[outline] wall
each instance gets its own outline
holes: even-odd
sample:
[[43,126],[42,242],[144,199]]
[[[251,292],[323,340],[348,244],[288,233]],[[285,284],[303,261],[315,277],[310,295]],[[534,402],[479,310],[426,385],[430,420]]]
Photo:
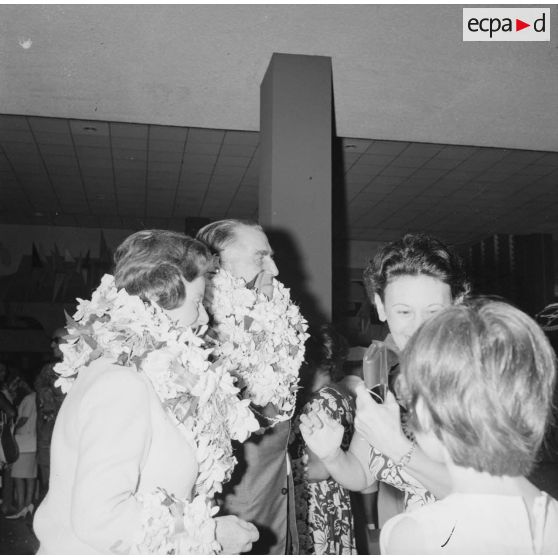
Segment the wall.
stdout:
[[473,293],[477,294],[501,296],[515,304],[524,311],[533,316],[556,299],[556,263],[553,259],[557,248],[552,235],[538,233],[527,235],[512,235],[500,234],[484,239],[468,248],[464,255],[473,285]]
[[382,241],[369,241],[349,240],[347,244],[347,258],[348,266],[351,268],[363,269],[379,248],[386,243]]
[[380,247],[386,243],[382,241],[370,241],[348,240],[343,242],[338,240],[334,244],[334,257],[333,264],[334,268],[333,285],[333,321],[348,339],[351,345],[369,345],[371,338],[382,338],[384,334],[383,329],[378,323],[377,316],[368,303],[362,276],[364,269]]
[[97,229],[84,229],[67,227],[0,225],[0,352],[49,352],[51,331],[65,324],[65,312],[71,314],[75,311],[76,297],[87,298],[98,283],[101,276],[112,268],[112,253],[121,241],[133,231],[129,230]]
[[33,242],[44,258],[46,257],[57,247],[62,256],[69,255],[74,258],[85,255],[90,250],[90,258],[99,258],[101,249],[101,230],[109,250],[114,250],[122,240],[134,231],[130,230],[43,226],[9,225],[0,225],[0,276],[11,274],[16,272],[24,255],[31,255]]

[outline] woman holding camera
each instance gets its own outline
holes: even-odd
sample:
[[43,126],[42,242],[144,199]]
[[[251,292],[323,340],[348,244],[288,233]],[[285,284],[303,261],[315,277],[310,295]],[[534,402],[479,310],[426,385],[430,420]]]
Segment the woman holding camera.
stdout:
[[[301,417],[301,431],[308,445],[320,459],[334,479],[351,490],[361,491],[380,479],[379,511],[380,523],[401,510],[444,496],[449,488],[449,479],[445,466],[432,460],[418,447],[406,426],[407,414],[404,407],[405,391],[399,376],[399,366],[395,365],[390,372],[390,385],[395,393],[389,390],[383,404],[376,403],[370,396],[358,398],[355,425],[356,432],[347,452],[341,450],[340,443],[342,432],[323,414],[313,412]],[[438,240],[423,234],[407,234],[400,240],[386,245],[377,253],[364,272],[367,294],[376,306],[380,319],[387,322],[390,332],[385,342],[396,354],[402,351],[413,334],[425,320],[447,307],[464,299],[470,288],[459,257]],[[392,487],[404,496],[403,502],[394,502],[391,496],[381,496]]]

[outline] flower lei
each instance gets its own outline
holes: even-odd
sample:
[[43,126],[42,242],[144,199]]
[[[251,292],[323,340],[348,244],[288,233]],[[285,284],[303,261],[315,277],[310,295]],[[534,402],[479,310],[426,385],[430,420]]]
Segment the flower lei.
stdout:
[[[143,554],[190,554],[205,555],[218,553],[221,549],[215,538],[215,521],[212,516],[217,512],[218,508],[209,506],[206,498],[200,495],[187,504],[175,498],[162,489],[150,494],[138,494],[137,500],[142,504],[141,515],[141,522],[144,527],[140,533],[136,542],[138,550]],[[179,536],[175,537],[178,530]]]
[[[105,275],[90,301],[78,299],[79,304],[73,318],[68,317],[66,343],[60,346],[65,358],[53,368],[59,376],[55,384],[65,393],[69,391],[80,369],[99,357],[104,356],[123,366],[129,366],[146,375],[171,419],[189,441],[194,439],[199,470],[194,494],[200,497],[192,502],[182,501],[184,524],[190,522],[192,514],[205,518],[209,525],[215,524],[208,520],[214,515],[210,500],[229,478],[236,463],[232,452],[231,439],[243,441],[260,426],[249,408],[249,402],[239,399],[235,380],[221,361],[211,363],[209,358],[214,349],[207,348],[201,336],[206,328],[196,333],[190,328],[179,326],[158,305],[145,302],[138,297],[130,295],[123,289],[117,290],[112,275]],[[155,521],[154,502],[164,507],[158,515],[168,516],[170,503],[177,501],[160,489],[151,495],[138,495],[138,500],[148,507],[147,517],[152,519],[144,523],[143,531],[150,552],[166,551],[173,545],[172,538],[154,535],[152,531],[161,529],[160,521]],[[197,553],[203,553],[192,543],[191,549]],[[183,534],[180,551],[185,552]],[[194,532],[202,533],[202,529],[195,528]]]
[[221,268],[213,277],[208,289],[208,308],[214,320],[214,328],[218,341],[216,351],[219,356],[229,361],[231,373],[237,376],[243,399],[249,399],[254,405],[263,406],[272,403],[280,413],[270,421],[271,425],[290,419],[295,407],[299,370],[304,358],[304,344],[307,338],[307,323],[297,307],[290,299],[290,290],[273,278],[273,296],[269,300],[263,293],[247,288],[244,279],[236,278]]

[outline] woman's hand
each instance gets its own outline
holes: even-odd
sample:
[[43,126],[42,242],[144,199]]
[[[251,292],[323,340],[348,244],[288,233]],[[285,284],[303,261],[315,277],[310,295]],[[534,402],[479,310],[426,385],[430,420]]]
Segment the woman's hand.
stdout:
[[300,415],[300,431],[309,449],[320,459],[325,461],[335,458],[341,450],[340,448],[344,432],[343,426],[329,416],[323,410],[319,410]]
[[397,461],[403,455],[407,452],[409,443],[402,430],[401,425],[399,405],[392,393],[388,390],[385,402],[381,404],[375,402],[363,384],[356,387],[356,404],[355,427],[356,431],[372,446],[389,457]]
[[221,554],[239,554],[251,550],[253,543],[259,539],[259,533],[257,528],[253,524],[232,515],[228,515],[215,518],[216,524],[216,538],[222,547]]

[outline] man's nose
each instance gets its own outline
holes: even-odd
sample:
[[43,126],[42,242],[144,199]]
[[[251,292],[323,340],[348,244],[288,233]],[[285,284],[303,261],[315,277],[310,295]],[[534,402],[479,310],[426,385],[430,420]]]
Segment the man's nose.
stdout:
[[264,270],[265,271],[269,273],[274,277],[278,275],[279,271],[273,259],[272,258],[268,258],[265,263]]

